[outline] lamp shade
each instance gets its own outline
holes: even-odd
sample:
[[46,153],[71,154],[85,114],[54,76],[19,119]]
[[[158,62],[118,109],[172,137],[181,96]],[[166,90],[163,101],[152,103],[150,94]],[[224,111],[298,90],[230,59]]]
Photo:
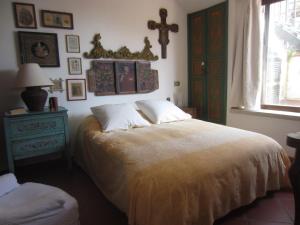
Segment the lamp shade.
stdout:
[[34,63],[29,63],[27,64],[23,64],[21,65],[17,75],[16,86],[17,87],[44,87],[51,86],[54,84],[48,79],[50,78],[45,77],[44,73],[38,64]]

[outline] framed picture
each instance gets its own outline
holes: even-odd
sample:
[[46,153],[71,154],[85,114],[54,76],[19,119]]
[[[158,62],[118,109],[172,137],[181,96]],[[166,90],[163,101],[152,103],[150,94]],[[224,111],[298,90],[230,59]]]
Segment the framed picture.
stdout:
[[96,96],[113,95],[117,94],[116,93],[115,79],[114,66],[114,62],[112,61],[108,61],[96,60],[92,62],[92,68],[88,71],[87,75],[88,79],[88,84],[89,90],[90,92],[94,92]]
[[49,92],[51,93],[58,92],[62,92],[64,91],[63,86],[63,80],[62,78],[56,79],[51,79],[50,77],[50,79],[53,83],[54,85],[49,87]]
[[68,29],[73,29],[73,17],[72,13],[61,12],[45,10],[41,10],[41,18],[42,26],[45,27],[55,28]]
[[115,62],[116,82],[117,93],[120,94],[127,94],[136,93],[136,84],[135,67],[135,63],[131,61],[118,61],[120,62]]
[[66,79],[67,95],[67,100],[70,101],[86,100],[87,99],[86,92],[86,80],[84,79]]
[[13,5],[15,17],[15,26],[18,28],[27,28],[36,29],[37,27],[36,16],[35,12],[35,8],[33,4],[22,3],[18,3],[14,2]]
[[66,49],[68,53],[80,53],[80,44],[79,35],[66,35]]
[[68,58],[68,62],[69,74],[72,75],[81,75],[82,73],[82,69],[81,58]]
[[21,61],[22,64],[27,63],[38,63],[42,67],[58,67],[60,66],[58,46],[57,37],[57,33],[49,33],[27,32],[23,32],[19,31],[18,33]]

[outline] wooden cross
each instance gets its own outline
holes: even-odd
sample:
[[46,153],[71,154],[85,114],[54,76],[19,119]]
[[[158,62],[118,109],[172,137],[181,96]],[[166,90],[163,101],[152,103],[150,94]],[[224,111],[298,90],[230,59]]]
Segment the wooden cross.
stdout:
[[170,25],[166,23],[167,14],[167,10],[163,8],[161,8],[159,12],[161,19],[161,23],[156,23],[156,22],[152,20],[148,21],[148,28],[152,30],[158,29],[159,31],[159,40],[158,40],[161,45],[162,57],[162,58],[166,58],[167,56],[167,46],[169,42],[169,31],[175,32],[177,33],[179,29],[178,25],[176,24],[172,24]]

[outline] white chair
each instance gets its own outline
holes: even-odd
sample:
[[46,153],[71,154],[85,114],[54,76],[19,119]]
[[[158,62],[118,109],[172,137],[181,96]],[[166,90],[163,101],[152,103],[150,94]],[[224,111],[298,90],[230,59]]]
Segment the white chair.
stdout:
[[0,177],[0,225],[59,225],[79,225],[78,205],[76,199],[60,189],[52,186],[35,183],[25,183],[20,185],[13,174],[7,174]]

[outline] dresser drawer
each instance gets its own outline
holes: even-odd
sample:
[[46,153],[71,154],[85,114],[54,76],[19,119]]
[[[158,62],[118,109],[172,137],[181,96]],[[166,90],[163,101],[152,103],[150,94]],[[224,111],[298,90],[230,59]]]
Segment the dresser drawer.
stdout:
[[63,134],[58,134],[54,135],[49,136],[32,139],[28,139],[17,141],[13,141],[12,144],[12,152],[15,160],[16,159],[20,159],[35,156],[47,154],[64,150],[65,146],[65,135]]
[[10,127],[10,136],[12,139],[16,139],[20,137],[24,138],[36,135],[42,134],[46,134],[60,132],[64,131],[64,117],[62,116],[57,116],[55,117],[39,117],[32,119],[15,119],[11,120],[9,125]]

